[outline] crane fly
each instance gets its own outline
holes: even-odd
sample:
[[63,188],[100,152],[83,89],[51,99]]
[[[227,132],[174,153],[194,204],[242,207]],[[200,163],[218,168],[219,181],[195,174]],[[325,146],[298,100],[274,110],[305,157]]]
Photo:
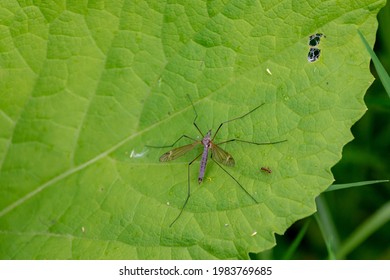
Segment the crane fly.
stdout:
[[211,158],[226,174],[230,176],[247,195],[258,205],[258,201],[239,183],[239,181],[230,174],[222,165],[232,167],[235,165],[235,161],[231,154],[230,154],[223,149],[218,145],[233,142],[239,142],[257,145],[265,145],[281,143],[288,140],[284,140],[273,142],[268,142],[258,143],[234,138],[232,139],[217,143],[217,144],[213,142],[218,133],[223,125],[230,122],[241,119],[245,117],[261,107],[264,103],[259,105],[250,111],[243,115],[223,122],[218,126],[214,135],[212,137],[212,131],[211,129],[204,135],[196,123],[198,115],[194,105],[190,97],[188,96],[194,111],[195,115],[193,122],[193,124],[202,137],[201,141],[183,134],[177,140],[170,145],[164,146],[147,146],[154,148],[163,148],[172,147],[183,138],[191,139],[194,143],[175,148],[163,154],[160,158],[160,162],[167,162],[179,158],[199,145],[203,145],[203,152],[196,156],[192,161],[188,163],[188,173],[187,196],[179,213],[170,225],[170,227],[177,221],[182,214],[189,200],[191,194],[190,183],[190,167],[200,156],[200,166],[198,178],[198,184],[202,183],[205,175],[209,152],[211,154]]

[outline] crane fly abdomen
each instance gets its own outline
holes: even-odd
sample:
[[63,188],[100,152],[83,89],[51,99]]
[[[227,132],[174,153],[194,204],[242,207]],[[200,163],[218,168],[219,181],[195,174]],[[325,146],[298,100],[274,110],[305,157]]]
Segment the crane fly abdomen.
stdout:
[[212,145],[211,138],[211,130],[209,130],[202,140],[201,143],[202,143],[204,147],[201,159],[199,172],[198,181],[199,185],[203,180],[207,163],[209,150]]

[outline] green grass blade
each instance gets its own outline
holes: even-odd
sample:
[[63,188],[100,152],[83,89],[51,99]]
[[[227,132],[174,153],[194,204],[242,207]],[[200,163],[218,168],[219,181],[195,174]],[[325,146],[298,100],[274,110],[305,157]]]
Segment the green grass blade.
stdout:
[[388,74],[376,55],[374,51],[371,48],[369,44],[361,32],[358,29],[358,33],[362,41],[365,46],[371,57],[378,74],[381,81],[385,89],[389,96],[390,98],[390,78]]
[[325,200],[322,196],[318,196],[316,200],[317,208],[318,209],[314,216],[318,224],[324,240],[326,244],[330,260],[335,258],[335,254],[338,250],[339,244],[339,237],[330,212],[328,208],[327,204]]
[[389,182],[389,180],[373,180],[369,181],[362,181],[353,183],[341,184],[334,184],[329,187],[326,191],[326,192],[338,190],[348,188],[354,187],[363,186],[374,184],[383,183]]
[[375,213],[369,218],[359,227],[358,227],[342,245],[336,255],[337,259],[343,259],[352,251],[356,248],[373,233],[378,229],[390,221],[390,201],[384,205]]
[[284,255],[282,259],[287,260],[293,259],[292,258],[293,254],[295,253],[302,240],[306,233],[309,225],[310,224],[310,220],[307,220],[300,230],[297,236]]

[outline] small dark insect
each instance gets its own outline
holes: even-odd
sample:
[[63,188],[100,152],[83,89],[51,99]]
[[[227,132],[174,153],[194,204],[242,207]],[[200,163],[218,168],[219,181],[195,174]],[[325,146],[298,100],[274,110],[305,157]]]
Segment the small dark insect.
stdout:
[[249,197],[256,203],[258,202],[226,169],[221,166],[223,165],[233,167],[235,163],[234,157],[217,145],[233,142],[239,142],[257,145],[267,145],[281,143],[288,140],[284,140],[273,142],[268,142],[260,143],[237,139],[235,138],[215,144],[213,141],[223,125],[230,122],[241,119],[245,117],[261,107],[264,103],[259,105],[250,111],[243,115],[223,122],[217,128],[213,137],[209,129],[205,136],[201,131],[196,123],[196,120],[198,116],[197,112],[189,96],[188,96],[195,114],[193,124],[203,138],[200,140],[184,135],[180,136],[177,140],[170,145],[164,146],[149,146],[147,147],[160,148],[173,147],[177,142],[184,138],[194,141],[193,143],[173,149],[163,154],[160,158],[160,162],[167,162],[178,158],[199,145],[203,145],[203,152],[196,156],[192,161],[188,163],[188,177],[187,196],[179,213],[170,225],[170,227],[177,221],[183,212],[191,194],[190,183],[190,166],[200,157],[201,157],[198,181],[199,185],[203,181],[205,174],[209,151],[211,154],[211,158],[226,174],[230,176]]
[[317,61],[320,55],[321,51],[320,49],[316,48],[310,48],[308,55],[308,60],[309,62],[313,62]]
[[268,167],[261,167],[261,170],[270,174],[272,173],[272,170]]

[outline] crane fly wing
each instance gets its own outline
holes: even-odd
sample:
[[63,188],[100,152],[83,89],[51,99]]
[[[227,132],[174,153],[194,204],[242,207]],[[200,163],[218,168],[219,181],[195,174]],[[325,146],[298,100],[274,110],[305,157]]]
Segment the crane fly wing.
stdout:
[[163,154],[160,158],[160,162],[164,162],[168,161],[173,160],[183,155],[194,148],[196,146],[201,143],[198,141],[184,146],[183,146],[173,149]]
[[234,158],[227,152],[218,146],[214,144],[212,144],[211,147],[212,155],[213,159],[222,164],[228,166],[234,166],[235,164]]

